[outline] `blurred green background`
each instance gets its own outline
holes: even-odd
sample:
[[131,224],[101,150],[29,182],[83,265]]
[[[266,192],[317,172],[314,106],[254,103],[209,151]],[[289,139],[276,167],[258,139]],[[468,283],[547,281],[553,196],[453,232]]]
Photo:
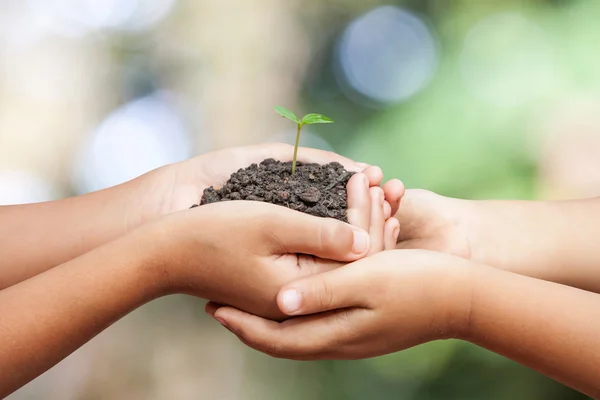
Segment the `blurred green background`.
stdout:
[[[294,129],[276,116],[271,107],[280,104],[299,112],[319,112],[336,119],[336,124],[308,129],[303,138],[304,145],[330,149],[360,161],[381,165],[387,177],[400,177],[408,187],[425,187],[446,195],[469,198],[569,198],[599,195],[600,183],[600,2],[596,0],[507,0],[500,2],[472,0],[381,1],[377,0],[146,0],[0,0],[0,204],[44,201],[95,190],[123,182],[156,167],[219,148],[269,141],[293,141]],[[43,376],[10,397],[14,399],[494,399],[579,399],[583,396],[499,356],[458,341],[437,342],[389,356],[364,361],[304,363],[275,360],[247,349],[203,315],[202,301],[176,296],[151,303],[116,324]]]

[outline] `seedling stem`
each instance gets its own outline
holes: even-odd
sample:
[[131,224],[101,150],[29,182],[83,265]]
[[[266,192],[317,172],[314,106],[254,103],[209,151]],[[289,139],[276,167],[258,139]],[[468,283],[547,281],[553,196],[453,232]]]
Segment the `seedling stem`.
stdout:
[[323,115],[311,113],[306,115],[300,120],[299,120],[294,113],[284,107],[280,106],[276,106],[275,111],[283,117],[297,124],[297,132],[292,165],[292,174],[296,174],[297,158],[300,138],[302,127],[305,125],[318,124],[333,123],[333,120]]

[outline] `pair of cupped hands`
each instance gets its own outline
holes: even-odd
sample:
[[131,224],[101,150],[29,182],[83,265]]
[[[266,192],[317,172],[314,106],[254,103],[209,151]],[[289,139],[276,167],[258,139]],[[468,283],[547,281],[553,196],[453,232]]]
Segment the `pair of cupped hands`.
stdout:
[[[184,293],[210,300],[205,311],[249,346],[271,356],[304,360],[365,358],[401,350],[433,339],[460,336],[468,314],[468,295],[461,285],[467,273],[458,258],[447,254],[422,250],[397,249],[397,247],[441,250],[451,245],[452,235],[437,218],[431,223],[423,216],[430,211],[416,206],[418,199],[409,199],[401,182],[393,178],[382,186],[383,174],[380,168],[359,163],[330,152],[305,148],[299,150],[299,161],[323,164],[336,161],[355,174],[347,184],[349,224],[332,219],[315,217],[272,204],[241,201],[220,202],[191,209],[207,186],[220,186],[238,169],[271,157],[284,161],[291,159],[293,148],[281,143],[217,151],[154,171],[136,180],[137,192],[143,199],[139,204],[134,223],[145,222],[155,216],[162,216],[136,230],[138,250],[152,259],[152,273],[161,294]],[[412,197],[428,195],[417,191]],[[396,216],[402,215],[402,228]]]

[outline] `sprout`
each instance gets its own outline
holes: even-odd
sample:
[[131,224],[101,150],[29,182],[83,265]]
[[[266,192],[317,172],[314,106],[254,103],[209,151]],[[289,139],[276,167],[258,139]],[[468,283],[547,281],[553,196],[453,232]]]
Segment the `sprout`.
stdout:
[[299,120],[294,113],[284,107],[280,106],[274,107],[275,111],[283,117],[292,121],[297,124],[297,133],[295,146],[292,167],[292,174],[296,173],[297,156],[299,145],[300,134],[303,126],[305,125],[333,123],[333,120],[323,115],[311,113],[306,115],[300,120]]

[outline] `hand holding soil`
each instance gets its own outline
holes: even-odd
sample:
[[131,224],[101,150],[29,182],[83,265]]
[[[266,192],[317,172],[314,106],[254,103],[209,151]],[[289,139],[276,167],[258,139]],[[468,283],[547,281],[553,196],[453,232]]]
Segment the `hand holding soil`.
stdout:
[[[281,319],[285,316],[278,309],[275,300],[278,291],[285,284],[301,277],[334,269],[346,263],[384,249],[386,243],[393,247],[398,232],[396,219],[389,219],[392,223],[387,225],[389,238],[383,238],[386,224],[382,188],[369,188],[369,181],[363,173],[353,175],[348,184],[348,201],[350,221],[355,226],[330,218],[319,218],[271,204],[243,201],[221,202],[210,204],[170,216],[157,223],[157,229],[162,230],[161,239],[157,244],[155,234],[148,235],[157,250],[156,260],[166,260],[158,264],[164,267],[164,272],[156,275],[166,277],[163,283],[166,292],[186,293],[212,300],[218,303],[231,305],[271,319]],[[362,227],[365,222],[369,225]]]
[[291,173],[292,162],[283,163],[272,159],[267,159],[258,165],[254,164],[233,174],[221,189],[215,190],[212,186],[204,191],[201,201],[201,205],[222,201],[237,200],[246,200],[266,202],[283,206],[315,216],[335,218],[348,223],[347,212],[346,187],[348,182],[354,173],[345,170],[342,165],[336,162],[324,165],[299,163],[295,174]]
[[[297,278],[326,271],[394,245],[398,221],[389,218],[393,207],[384,201],[380,185],[383,175],[380,169],[359,164],[332,153],[303,148],[299,159],[307,163],[325,164],[338,162],[354,174],[347,183],[348,224],[332,218],[319,218],[280,206],[252,201],[220,202],[189,210],[190,203],[197,202],[205,188],[224,183],[233,171],[268,158],[290,160],[294,147],[274,144],[225,150],[161,168],[122,185],[86,195],[47,203],[3,207],[0,228],[3,239],[0,284],[0,302],[3,308],[0,330],[5,333],[0,344],[1,397],[5,396],[41,374],[120,318],[149,301],[171,293],[187,293],[228,304],[274,319],[286,318],[276,305],[276,295],[281,286]],[[394,203],[396,208],[403,191],[398,190]]]
[[[266,159],[275,159],[283,162],[291,161],[294,153],[294,146],[276,143],[226,149],[209,153],[175,164],[165,166],[125,184],[128,194],[126,198],[131,200],[126,209],[131,229],[142,223],[155,219],[163,215],[188,209],[193,205],[199,203],[205,189],[212,186],[217,188],[223,186],[233,173],[254,163],[259,163]],[[354,173],[363,171],[369,165],[358,163],[335,153],[302,147],[299,151],[299,161],[303,163],[327,164],[333,162],[339,163],[348,171]],[[381,170],[372,170],[367,174],[371,186],[379,186],[383,177]],[[397,194],[398,200],[401,194]]]

